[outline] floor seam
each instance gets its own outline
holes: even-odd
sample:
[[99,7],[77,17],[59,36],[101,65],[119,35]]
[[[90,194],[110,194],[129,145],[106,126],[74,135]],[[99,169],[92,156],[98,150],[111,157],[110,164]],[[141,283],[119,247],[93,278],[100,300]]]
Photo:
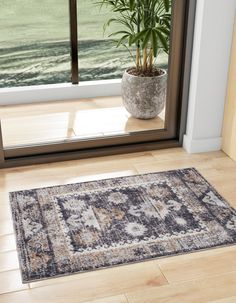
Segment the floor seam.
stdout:
[[161,268],[159,263],[158,262],[157,260],[157,265],[160,271],[164,277],[167,282],[166,286],[167,284],[169,285],[172,283],[168,280],[167,276],[166,276]]

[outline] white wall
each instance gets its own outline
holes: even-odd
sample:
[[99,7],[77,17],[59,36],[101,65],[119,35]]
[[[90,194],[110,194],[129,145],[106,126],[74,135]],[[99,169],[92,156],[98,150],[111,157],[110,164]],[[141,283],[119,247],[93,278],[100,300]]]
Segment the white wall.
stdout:
[[187,129],[183,144],[185,149],[191,153],[218,150],[221,148],[221,132],[223,120],[225,98],[226,94],[228,71],[233,32],[234,19],[236,10],[236,0],[198,0],[197,3],[193,52],[188,114],[187,123]]

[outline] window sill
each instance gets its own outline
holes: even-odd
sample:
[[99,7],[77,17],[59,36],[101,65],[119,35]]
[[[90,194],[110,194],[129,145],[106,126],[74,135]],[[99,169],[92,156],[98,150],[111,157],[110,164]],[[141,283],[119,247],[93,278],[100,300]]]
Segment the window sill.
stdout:
[[32,86],[9,88],[4,88],[0,89],[0,105],[4,105],[21,104],[39,102],[55,101],[85,98],[90,98],[106,96],[113,96],[120,95],[121,83],[121,79],[108,80],[90,81],[82,82],[78,85],[73,85],[70,83],[54,84],[46,85]]

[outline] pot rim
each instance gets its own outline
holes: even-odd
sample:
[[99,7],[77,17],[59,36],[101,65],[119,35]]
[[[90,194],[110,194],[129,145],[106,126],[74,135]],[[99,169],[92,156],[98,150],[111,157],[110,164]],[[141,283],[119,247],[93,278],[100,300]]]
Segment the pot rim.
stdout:
[[139,78],[145,79],[146,78],[159,78],[163,77],[167,75],[167,71],[166,69],[158,68],[159,70],[163,71],[163,74],[156,76],[139,76],[133,75],[127,72],[133,67],[131,67],[127,69],[124,71],[124,74],[126,74],[130,76],[130,77]]

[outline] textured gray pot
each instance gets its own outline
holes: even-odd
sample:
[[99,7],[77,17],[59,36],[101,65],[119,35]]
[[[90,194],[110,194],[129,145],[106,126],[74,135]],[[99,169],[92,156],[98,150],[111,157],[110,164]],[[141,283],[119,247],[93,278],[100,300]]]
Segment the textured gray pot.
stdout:
[[122,78],[121,91],[123,102],[126,109],[133,117],[141,119],[150,119],[155,117],[164,109],[166,98],[167,74],[165,70],[162,70],[163,74],[159,76],[151,77],[145,77],[135,76],[128,73],[128,69],[124,73]]

